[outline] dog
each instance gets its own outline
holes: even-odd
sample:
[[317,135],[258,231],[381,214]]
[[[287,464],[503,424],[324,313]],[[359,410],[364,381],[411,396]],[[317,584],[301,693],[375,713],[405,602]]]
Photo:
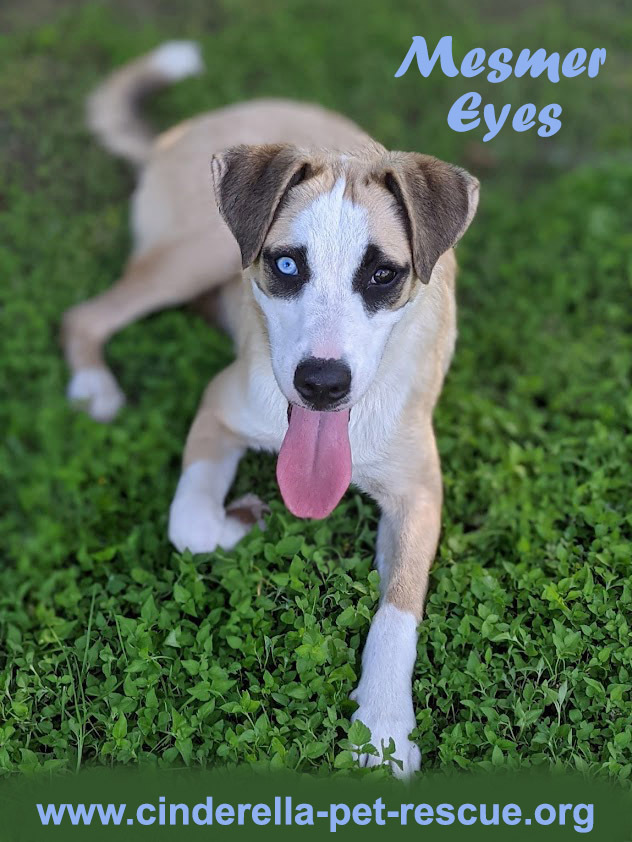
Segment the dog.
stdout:
[[151,90],[202,70],[200,50],[194,42],[169,42],[111,74],[88,100],[88,124],[106,148],[138,167],[138,185],[132,200],[133,251],[122,277],[108,291],[67,311],[63,320],[63,347],[72,374],[67,395],[100,421],[111,420],[125,400],[103,357],[104,344],[114,333],[145,314],[207,295],[219,322],[234,339],[238,357],[208,385],[185,444],[182,471],[170,510],[168,536],[177,549],[200,553],[234,546],[263,516],[266,506],[252,494],[224,507],[240,459],[248,448],[278,452],[276,475],[286,508],[300,518],[326,518],[352,483],[376,501],[380,509],[376,554],[382,594],[363,652],[361,678],[352,696],[358,706],[353,716],[369,727],[377,754],[358,754],[361,766],[389,763],[396,776],[407,776],[420,768],[420,751],[409,736],[416,724],[411,690],[418,629],[440,530],[442,481],[431,417],[456,344],[455,246],[472,221],[478,205],[479,182],[465,170],[423,154],[388,151],[348,119],[314,105],[271,99],[232,105],[186,121],[154,138],[135,110],[140,98]]

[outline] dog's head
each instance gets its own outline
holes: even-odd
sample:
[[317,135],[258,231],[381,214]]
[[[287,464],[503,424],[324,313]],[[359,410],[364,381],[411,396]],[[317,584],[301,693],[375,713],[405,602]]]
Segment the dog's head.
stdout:
[[478,200],[478,181],[463,170],[425,155],[387,151],[377,144],[347,155],[306,152],[288,144],[234,147],[213,158],[212,167],[219,210],[240,247],[245,273],[265,318],[275,378],[291,409],[290,427],[302,425],[300,441],[324,435],[313,431],[330,426],[329,437],[336,440],[340,433],[335,427],[369,388],[377,372],[389,335],[422,284],[428,284],[437,259],[457,242],[473,219]]

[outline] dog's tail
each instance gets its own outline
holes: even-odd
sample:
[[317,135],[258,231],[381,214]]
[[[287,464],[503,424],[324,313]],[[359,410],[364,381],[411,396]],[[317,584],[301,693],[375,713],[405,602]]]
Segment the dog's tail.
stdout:
[[198,44],[192,41],[171,41],[163,44],[147,54],[125,65],[108,76],[93,92],[87,100],[87,120],[89,127],[107,149],[138,166],[142,166],[149,157],[154,136],[139,114],[139,103],[148,94],[173,82],[202,72],[204,65]]

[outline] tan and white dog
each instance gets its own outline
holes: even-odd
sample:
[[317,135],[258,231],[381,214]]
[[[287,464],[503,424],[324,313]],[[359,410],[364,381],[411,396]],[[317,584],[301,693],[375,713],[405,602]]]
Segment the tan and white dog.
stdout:
[[[125,399],[103,359],[103,343],[124,326],[147,313],[213,292],[215,313],[236,341],[237,359],[209,383],[186,443],[181,476],[170,511],[169,538],[178,549],[205,552],[234,546],[261,517],[264,505],[253,495],[224,507],[240,459],[248,447],[278,452],[277,478],[286,506],[299,517],[323,518],[333,510],[351,482],[372,497],[381,508],[376,559],[381,578],[381,600],[364,648],[361,679],[353,697],[359,706],[353,716],[368,726],[380,751],[394,739],[394,774],[407,775],[420,767],[420,751],[408,737],[415,725],[411,685],[419,623],[440,528],[442,482],[431,417],[455,344],[455,259],[452,249],[472,221],[478,202],[478,181],[463,170],[420,153],[389,152],[347,119],[315,106],[276,100],[262,100],[227,107],[182,123],[153,139],[133,109],[141,94],[202,69],[196,44],[172,41],[114,73],[89,99],[89,123],[107,148],[139,165],[139,183],[132,201],[133,252],[122,278],[109,290],[65,313],[64,348],[72,373],[68,394],[98,420],[111,420]],[[383,754],[361,756],[363,766],[383,762]],[[210,185],[211,158],[216,204]]]

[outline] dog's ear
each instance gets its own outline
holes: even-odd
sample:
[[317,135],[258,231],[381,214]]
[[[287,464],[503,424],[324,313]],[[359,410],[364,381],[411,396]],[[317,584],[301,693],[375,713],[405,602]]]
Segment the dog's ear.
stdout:
[[234,236],[241,250],[243,268],[247,267],[257,258],[276,215],[291,188],[312,175],[312,167],[305,153],[290,144],[267,144],[254,146],[242,145],[230,148],[224,152],[213,156],[211,164],[216,198],[220,213]]
[[457,243],[472,221],[478,205],[479,181],[461,168],[448,164],[433,157],[416,153],[393,152],[388,154],[385,167],[380,174],[384,185],[394,196],[406,227],[411,247],[415,272],[422,282],[428,283],[435,263],[442,254]]

